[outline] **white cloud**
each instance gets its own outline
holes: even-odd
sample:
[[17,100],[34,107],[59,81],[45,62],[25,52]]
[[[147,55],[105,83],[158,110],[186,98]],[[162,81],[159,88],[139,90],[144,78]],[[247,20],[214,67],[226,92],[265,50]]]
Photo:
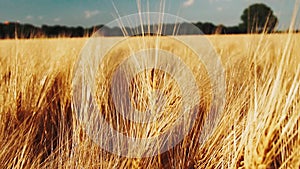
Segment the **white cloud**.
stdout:
[[32,20],[33,18],[33,16],[29,15],[27,15],[26,18],[28,20]]
[[41,20],[43,19],[43,16],[38,16],[38,19]]
[[219,11],[219,12],[223,11],[223,7],[217,7],[217,11]]
[[85,18],[87,18],[87,19],[92,17],[100,13],[101,12],[97,10],[89,11],[91,10],[86,10],[85,12],[84,10]]
[[195,0],[186,0],[183,4],[184,7],[188,7],[194,4]]
[[231,2],[233,0],[209,0],[210,4],[217,2]]
[[54,18],[53,21],[57,22],[61,21],[61,18]]

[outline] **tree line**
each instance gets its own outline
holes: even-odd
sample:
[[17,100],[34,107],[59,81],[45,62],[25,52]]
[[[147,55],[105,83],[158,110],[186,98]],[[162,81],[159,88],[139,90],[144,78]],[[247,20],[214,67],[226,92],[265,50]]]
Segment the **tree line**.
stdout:
[[47,38],[58,37],[82,37],[89,36],[94,32],[102,27],[102,25],[96,26],[89,28],[84,28],[80,26],[76,27],[70,27],[58,25],[53,26],[43,25],[40,27],[35,26],[30,24],[22,24],[15,22],[11,22],[7,23],[0,23],[0,37],[1,39],[20,38],[32,38],[43,37]]
[[[242,22],[236,26],[227,27],[223,25],[214,25],[213,23],[207,22],[203,23],[201,22],[193,23],[194,27],[191,27],[190,24],[180,23],[181,26],[179,31],[181,35],[186,34],[194,34],[198,31],[193,30],[195,26],[201,30],[205,34],[234,34],[257,33],[266,32],[264,33],[280,32],[275,30],[278,23],[278,20],[271,8],[266,5],[261,3],[257,3],[249,6],[243,12],[240,18]],[[0,39],[13,38],[27,38],[44,37],[48,38],[55,37],[88,37],[92,35],[97,30],[102,29],[100,33],[106,36],[121,36],[124,34],[120,28],[108,28],[103,25],[99,25],[88,28],[84,28],[80,26],[76,27],[70,27],[57,25],[53,26],[43,25],[39,27],[29,24],[22,24],[15,22],[6,22],[4,23],[0,23]],[[167,29],[161,34],[167,35],[172,34],[173,30],[176,26],[175,24],[168,24],[164,25]],[[129,32],[134,29],[137,33],[140,27],[132,28],[125,27],[127,28],[123,28]]]

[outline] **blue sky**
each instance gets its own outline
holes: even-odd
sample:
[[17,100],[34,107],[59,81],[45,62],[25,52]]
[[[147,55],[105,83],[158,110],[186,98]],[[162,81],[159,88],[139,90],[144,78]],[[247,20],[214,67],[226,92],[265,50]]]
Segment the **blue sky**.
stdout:
[[[23,23],[30,23],[36,25],[40,25],[44,24],[53,25],[82,26],[87,27],[100,24],[105,24],[115,19],[117,15],[111,0],[0,0],[0,22],[9,21],[17,21]],[[165,0],[165,12],[179,16],[193,22],[199,21],[204,22],[211,22],[215,24],[223,24],[227,26],[237,25],[240,21],[240,17],[244,9],[248,6],[254,3],[261,2],[266,4],[271,7],[279,19],[280,23],[279,27],[284,29],[288,27],[291,20],[293,11],[295,4],[295,0]],[[137,12],[137,0],[114,0],[114,3],[121,16],[132,14]],[[160,0],[148,0],[150,11],[155,12],[160,11]],[[141,0],[142,11],[147,11],[147,0]],[[298,14],[296,27],[299,28],[300,20],[300,15]]]

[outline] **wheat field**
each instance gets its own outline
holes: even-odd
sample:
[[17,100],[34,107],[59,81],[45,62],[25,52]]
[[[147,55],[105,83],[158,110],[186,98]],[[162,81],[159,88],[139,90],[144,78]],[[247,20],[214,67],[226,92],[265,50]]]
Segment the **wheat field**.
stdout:
[[[74,69],[81,50],[88,38],[58,38],[54,39],[0,40],[0,168],[300,168],[300,162],[300,51],[300,34],[288,34],[230,35],[212,35],[207,37],[219,55],[225,70],[226,80],[226,95],[225,106],[220,116],[220,120],[211,136],[202,145],[199,140],[205,115],[209,108],[209,94],[210,88],[205,79],[201,79],[206,70],[201,71],[193,70],[198,77],[197,82],[201,90],[208,95],[206,99],[201,100],[201,115],[197,117],[189,134],[172,149],[152,157],[131,158],[119,156],[105,151],[91,140],[85,132],[84,128],[76,119],[76,115],[72,106],[72,82]],[[170,124],[177,118],[176,114],[163,113],[161,120],[151,127],[146,129],[142,126],[130,124],[119,120],[113,112],[108,92],[102,93],[101,86],[96,94],[100,110],[114,126],[127,134],[140,136],[155,135],[167,129]],[[144,72],[135,82],[135,88],[130,88],[131,92],[145,90],[145,86],[160,88],[160,85],[169,87],[168,98],[173,99],[171,110],[176,110],[180,100],[176,100],[179,88],[176,84],[158,83],[160,81],[170,81],[170,77],[155,71],[156,78],[148,80],[152,72]],[[131,96],[138,98],[135,106],[140,109],[145,109],[144,102],[148,102],[147,92],[143,92],[137,96]],[[107,73],[105,77],[99,76],[100,86],[106,83],[111,74]],[[181,47],[165,41],[168,50],[176,50]],[[105,44],[114,43],[119,38],[105,37]],[[191,36],[182,36],[193,43],[197,47],[196,37]],[[123,52],[119,49],[112,52],[112,57]]]

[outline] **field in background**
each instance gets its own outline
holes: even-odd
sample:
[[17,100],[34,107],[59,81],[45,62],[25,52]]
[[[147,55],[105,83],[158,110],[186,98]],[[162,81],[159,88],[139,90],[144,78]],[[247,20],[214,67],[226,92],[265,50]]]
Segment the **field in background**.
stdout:
[[[221,122],[213,135],[204,145],[200,145],[196,137],[200,129],[196,127],[180,144],[169,151],[158,156],[144,159],[131,159],[117,156],[106,152],[90,141],[79,124],[74,119],[75,115],[71,107],[71,86],[73,67],[83,46],[87,39],[41,39],[19,40],[0,40],[0,168],[123,168],[223,168],[237,168],[241,167],[252,168],[299,168],[300,164],[300,88],[300,34],[274,34],[272,35],[219,35],[207,36],[220,56],[226,72],[226,103]],[[192,42],[197,47],[196,37],[191,36],[182,36]],[[107,44],[113,43],[119,38],[106,38]]]

